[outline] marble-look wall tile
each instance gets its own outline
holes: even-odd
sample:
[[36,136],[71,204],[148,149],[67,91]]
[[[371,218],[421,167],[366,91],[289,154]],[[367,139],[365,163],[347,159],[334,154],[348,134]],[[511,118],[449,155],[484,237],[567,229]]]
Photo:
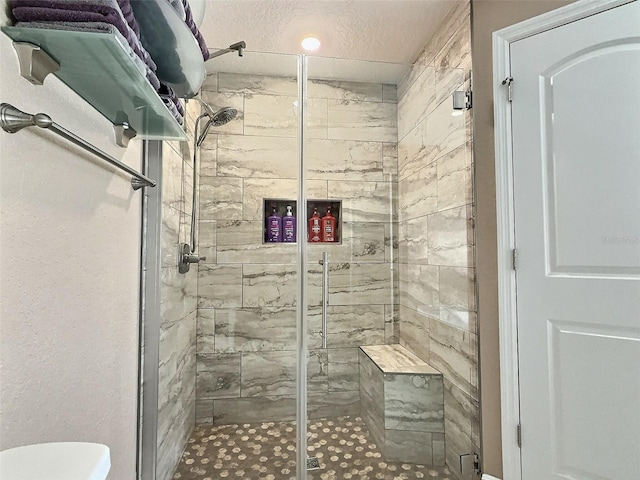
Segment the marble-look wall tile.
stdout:
[[[384,343],[384,305],[377,305],[361,304],[363,305],[329,306],[327,310],[327,347],[332,348],[357,347],[363,345],[375,345]],[[310,328],[309,332],[312,338],[320,340],[321,308],[312,308],[308,313]]]
[[205,139],[199,150],[199,167],[200,165],[199,174],[202,176],[217,176],[217,147],[218,135],[214,134],[210,132]]
[[385,305],[385,339],[384,344],[396,344],[400,343],[400,334],[399,311],[399,307],[395,301],[394,304]]
[[439,310],[439,275],[438,266],[414,264],[406,264],[399,274],[400,305],[413,309],[424,315],[437,317]]
[[468,332],[454,327],[435,319],[431,319],[430,324],[430,354],[429,363],[440,372],[450,381],[459,388],[467,395],[471,395],[471,370],[472,366],[470,336],[473,335]]
[[382,101],[385,103],[397,103],[398,98],[397,91],[397,85],[393,84],[382,84]]
[[160,330],[158,381],[158,429],[157,442],[158,454],[162,456],[157,463],[157,477],[166,480],[170,478],[182,452],[195,421],[195,401],[196,397],[195,370],[195,351],[196,317],[195,312],[184,316],[183,320]]
[[276,351],[274,352],[244,352],[242,356],[241,377],[241,397],[256,397],[278,395],[296,395],[296,351]]
[[359,404],[359,391],[360,387],[359,378],[358,347],[344,348],[334,348],[333,346],[327,350],[328,354],[328,388],[330,392],[345,391],[356,391],[358,398],[357,400]]
[[390,205],[393,200],[394,191],[391,182],[345,182],[328,180],[328,197],[333,198],[342,199],[342,221],[353,222],[387,222],[391,221]]
[[242,178],[228,177],[201,177],[200,192],[200,220],[242,220],[243,206],[242,202],[243,194]]
[[400,305],[399,309],[400,313],[400,344],[421,358],[423,361],[428,362],[430,355],[430,351],[429,347],[430,343],[429,330],[430,321],[429,317],[425,316],[410,308]]
[[328,100],[328,138],[333,139],[392,142],[397,142],[397,104]]
[[399,225],[399,261],[402,263],[425,264],[429,264],[428,251],[427,234],[428,216],[423,216],[400,222]]
[[230,308],[242,306],[242,265],[214,265],[200,264],[198,274],[198,308]]
[[223,92],[240,93],[248,95],[256,95],[297,96],[297,92],[298,88],[296,76],[297,66],[295,60],[292,60],[291,65],[292,70],[290,76],[280,76],[252,75],[236,73],[218,73],[218,91]]
[[[263,198],[284,198],[293,200],[297,199],[298,191],[298,184],[297,180],[291,179],[260,179],[244,178],[244,190],[242,199],[243,215],[243,220],[251,220],[262,221]],[[327,180],[310,180],[306,182],[307,194],[307,199],[327,199]]]
[[307,391],[310,393],[324,393],[326,397],[328,390],[328,349],[312,349],[308,351],[307,366]]
[[399,221],[403,221],[426,215],[437,211],[439,193],[438,189],[439,185],[437,181],[438,175],[436,165],[436,161],[423,167],[413,174],[400,180],[398,184],[399,200],[399,211],[398,213]]
[[307,411],[310,419],[318,419],[322,418],[348,415],[355,416],[359,415],[361,410],[359,396],[359,392],[357,391],[346,391],[332,392],[328,394],[324,392],[309,392],[308,399],[308,406]]
[[182,192],[183,170],[183,160],[178,153],[171,148],[163,148],[162,171],[162,180],[161,184],[162,192],[162,200],[163,206],[168,206],[178,211],[182,211]]
[[427,44],[425,48],[416,61],[416,63],[423,65],[434,65],[436,56],[444,47],[452,36],[460,27],[463,23],[469,21],[470,11],[470,0],[465,0],[461,2],[456,2]]
[[[297,97],[291,96],[254,95],[245,98],[244,135],[254,135],[297,138],[297,118],[298,112]],[[308,99],[307,120],[307,133],[309,138],[327,138],[327,99]]]
[[195,421],[196,425],[209,425],[213,424],[213,400],[207,399],[202,400],[198,399],[195,404]]
[[215,309],[207,309],[199,308],[197,312],[197,339],[196,350],[198,354],[204,354],[215,353]]
[[327,80],[310,78],[308,84],[308,98],[323,98],[337,100],[380,102],[383,100],[383,84],[343,81]]
[[178,273],[177,267],[161,268],[160,277],[160,292],[161,300],[160,304],[161,316],[161,323],[164,329],[172,325],[180,322],[191,313],[195,312],[197,299],[193,290],[185,288],[185,283],[186,277]]
[[216,351],[221,353],[226,352],[249,352],[287,350],[295,350],[296,344],[296,312],[294,308],[268,308],[217,309],[215,329]]
[[[343,181],[353,180],[360,181],[384,181],[383,170],[382,143],[362,141],[317,139],[310,139],[306,144],[306,159],[307,178],[312,179],[338,180]],[[291,167],[295,162],[289,164],[289,168],[295,177],[296,169]]]
[[440,314],[440,320],[458,328],[472,332],[476,332],[475,313],[475,285],[474,270],[471,268],[447,267],[441,266],[439,270]]
[[390,290],[391,276],[391,270],[389,264],[345,263],[330,266],[329,281],[329,305],[372,305],[380,302],[387,303],[392,301],[392,295]]
[[463,116],[451,116],[451,106],[447,102],[443,102],[432,111],[423,121],[410,131],[398,142],[398,158],[399,178],[403,179],[414,174],[425,165],[465,143],[465,120]]
[[375,443],[379,445],[384,445],[384,439],[385,435],[384,426],[384,381],[382,372],[374,364],[368,356],[359,349],[359,366],[360,396],[361,414],[368,428]]
[[451,69],[457,68],[466,70],[470,70],[471,64],[471,26],[470,17],[462,21],[451,37],[438,53],[435,58],[435,65],[438,70]]
[[461,92],[465,90],[463,86],[464,82],[464,70],[459,68],[441,68],[436,71],[436,95],[435,102],[436,104],[445,103],[451,104],[453,92],[460,90]]
[[454,459],[458,459],[461,454],[477,452],[478,448],[472,441],[472,424],[479,415],[478,405],[474,402],[458,388],[450,382],[445,381],[445,428],[447,433],[446,440],[446,456],[447,462],[451,467],[455,474],[460,478],[461,473],[459,467],[459,461],[453,462]]
[[279,306],[283,307],[296,305],[297,295],[296,289],[297,285],[297,264],[243,264],[242,286],[243,294],[243,307],[272,307]]
[[466,145],[463,145],[437,159],[437,209],[440,211],[461,206],[472,202],[470,185],[471,181],[471,165],[467,163]]
[[467,213],[467,207],[462,207],[446,210],[429,216],[427,224],[427,237],[429,261],[433,265],[441,265],[465,267],[471,264],[472,256],[472,246],[470,242],[471,233],[470,222]]
[[294,244],[279,243],[273,244],[263,244],[264,224],[260,221],[249,221],[238,220],[229,222],[217,221],[217,264],[234,263],[285,263],[292,264],[296,262],[296,248]]
[[215,73],[213,74],[209,74],[206,76],[202,86],[202,90],[205,91],[205,90],[215,92],[219,91],[218,90],[218,75],[219,74]]
[[249,423],[275,421],[291,421],[296,419],[296,399],[294,395],[278,395],[276,396],[264,396],[248,398],[226,399],[220,399],[214,400],[214,424],[219,425],[224,425],[238,423]]
[[444,433],[444,411],[443,380],[441,375],[412,375],[384,374],[385,414],[385,429]]
[[331,244],[318,244],[308,243],[308,252],[310,259],[321,258],[322,252],[327,251],[330,264],[334,263],[357,262],[361,263],[366,262],[385,262],[385,252],[387,239],[386,234],[386,224],[382,223],[348,222],[342,222],[341,237],[341,243]]
[[385,461],[408,463],[414,463],[426,465],[433,465],[432,440],[432,433],[419,431],[395,430],[385,430],[384,455]]
[[197,356],[197,391],[198,399],[235,398],[240,396],[241,388],[241,358],[240,354],[199,354]]
[[435,84],[435,67],[424,67],[413,83],[398,101],[398,110],[403,113],[398,117],[398,140],[402,139],[432,111],[436,107],[435,100],[436,91]]
[[388,181],[395,181],[398,173],[398,145],[396,141],[392,143],[383,143],[383,153],[382,151],[383,159],[382,158],[383,165],[383,169],[384,179]]
[[[384,242],[385,250],[385,261],[390,263],[392,265],[398,262],[399,254],[399,223],[392,221],[384,224],[385,228],[385,238]],[[392,284],[397,287],[395,276]]]
[[223,93],[203,90],[202,95],[203,100],[212,107],[214,111],[221,108],[230,107],[237,109],[237,114],[235,118],[226,124],[221,126],[215,127],[215,133],[220,134],[235,134],[240,135],[244,133],[245,123],[245,100],[243,95],[239,94],[222,92]]
[[162,267],[173,267],[177,266],[178,256],[178,247],[180,232],[180,222],[181,212],[167,205],[163,205],[162,209],[161,244],[161,263]]
[[217,175],[248,178],[297,178],[298,149],[296,138],[283,138],[264,136],[236,135],[218,135],[217,164]]
[[217,261],[217,252],[216,248],[217,238],[217,221],[213,220],[212,221],[200,220],[197,233],[197,249],[200,256],[207,257],[200,263],[215,264]]
[[185,163],[183,167],[182,197],[181,204],[182,202],[182,209],[181,211],[185,213],[189,216],[191,216],[193,204],[192,201],[193,197],[194,179],[194,173],[193,168]]

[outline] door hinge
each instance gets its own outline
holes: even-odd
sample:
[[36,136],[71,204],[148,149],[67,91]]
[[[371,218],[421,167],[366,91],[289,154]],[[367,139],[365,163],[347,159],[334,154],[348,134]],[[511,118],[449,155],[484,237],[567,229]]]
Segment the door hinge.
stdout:
[[514,271],[516,270],[517,266],[517,251],[516,249],[512,249],[512,267]]
[[506,85],[508,90],[508,101],[512,103],[512,88],[513,78],[509,76],[510,77],[506,77],[502,82],[502,85]]
[[522,433],[521,424],[518,424],[516,430],[516,434],[517,444],[520,449],[522,446]]

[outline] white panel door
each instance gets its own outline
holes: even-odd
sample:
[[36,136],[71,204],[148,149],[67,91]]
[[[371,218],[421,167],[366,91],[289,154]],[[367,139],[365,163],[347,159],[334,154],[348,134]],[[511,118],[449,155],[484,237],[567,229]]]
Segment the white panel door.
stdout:
[[640,2],[635,2],[511,43],[513,144],[517,299],[522,438],[522,479],[527,480],[576,479],[638,480],[640,476]]

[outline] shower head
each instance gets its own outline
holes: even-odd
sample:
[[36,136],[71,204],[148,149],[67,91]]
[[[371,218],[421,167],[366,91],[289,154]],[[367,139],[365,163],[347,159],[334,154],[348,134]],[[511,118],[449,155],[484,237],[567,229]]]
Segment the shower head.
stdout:
[[217,127],[224,125],[236,117],[237,113],[236,109],[232,107],[224,107],[215,112],[212,109],[209,105],[204,102],[201,103],[205,106],[206,113],[202,115],[210,117],[206,124],[196,142],[196,147],[200,147],[207,135],[211,126]]

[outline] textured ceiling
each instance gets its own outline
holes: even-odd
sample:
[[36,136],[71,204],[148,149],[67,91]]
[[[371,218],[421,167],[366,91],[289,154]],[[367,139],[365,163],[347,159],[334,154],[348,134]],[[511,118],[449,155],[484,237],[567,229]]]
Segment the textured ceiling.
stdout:
[[283,53],[304,53],[300,46],[301,39],[308,35],[318,36],[322,43],[321,49],[314,55],[329,57],[399,63],[412,63],[436,28],[457,0],[207,0],[204,18],[200,28],[210,48],[224,48],[241,40],[246,41],[248,51]]

